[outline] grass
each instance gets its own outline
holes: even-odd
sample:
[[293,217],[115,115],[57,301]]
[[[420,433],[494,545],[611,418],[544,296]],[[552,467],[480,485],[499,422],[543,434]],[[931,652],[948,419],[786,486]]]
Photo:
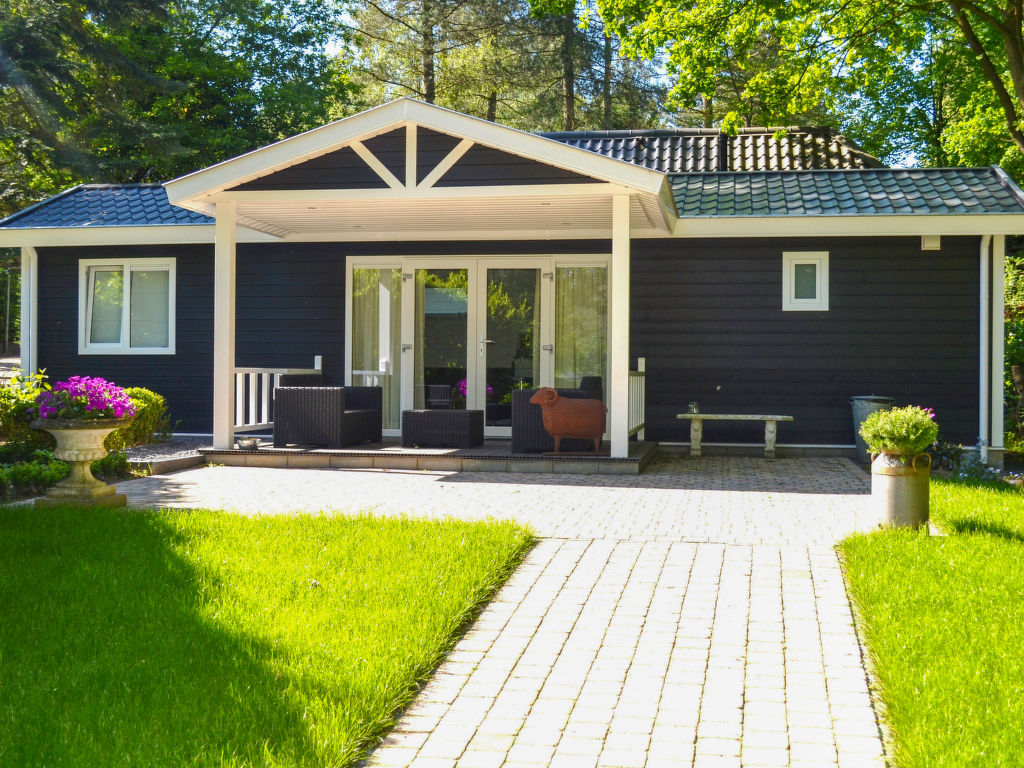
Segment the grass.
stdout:
[[949,536],[935,537],[912,531],[889,531],[851,537],[839,546],[852,596],[879,682],[894,763],[900,768],[970,766],[1018,766],[1024,764],[1024,654],[1021,639],[1024,617],[1024,496],[1019,489],[997,484],[962,484],[936,479],[932,482],[931,517]]
[[532,544],[531,534],[511,523],[474,523],[310,516],[250,518],[210,511],[145,512],[64,510],[39,511],[23,508],[0,508],[0,766],[344,766],[353,764],[379,737],[454,642],[461,629],[506,578]]

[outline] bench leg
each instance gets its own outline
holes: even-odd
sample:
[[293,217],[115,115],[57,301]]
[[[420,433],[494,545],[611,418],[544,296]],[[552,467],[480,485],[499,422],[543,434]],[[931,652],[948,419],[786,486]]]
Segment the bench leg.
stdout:
[[777,425],[775,421],[765,421],[765,458],[775,458],[776,437],[777,431]]
[[701,457],[702,425],[702,419],[692,419],[690,423],[690,443],[691,441],[690,454],[691,457]]

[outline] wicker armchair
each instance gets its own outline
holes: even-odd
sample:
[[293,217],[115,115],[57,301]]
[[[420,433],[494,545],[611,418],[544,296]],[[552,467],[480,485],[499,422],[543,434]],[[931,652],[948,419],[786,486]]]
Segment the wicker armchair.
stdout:
[[316,386],[312,387],[279,387],[275,390],[274,413],[274,447],[283,447],[289,444],[313,445],[334,448],[361,443],[380,441],[382,432],[382,387],[332,387]]
[[[528,402],[538,389],[527,390],[513,390],[512,395],[511,422],[512,426],[512,453],[554,452],[554,441],[544,428],[541,407]],[[566,438],[561,441],[561,451],[566,452],[584,452],[593,453],[594,446],[592,441]],[[583,389],[557,389],[558,394],[563,397],[586,399],[593,399],[593,393]]]

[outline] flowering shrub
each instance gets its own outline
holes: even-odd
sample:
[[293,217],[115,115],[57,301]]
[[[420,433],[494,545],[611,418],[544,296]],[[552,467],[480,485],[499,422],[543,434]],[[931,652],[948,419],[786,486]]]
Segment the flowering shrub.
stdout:
[[875,412],[869,415],[861,425],[860,433],[871,453],[887,453],[909,455],[915,455],[923,452],[937,439],[938,427],[934,420],[934,413],[932,409],[915,406],[907,406]]
[[95,419],[131,417],[135,415],[135,409],[128,394],[120,387],[101,378],[75,376],[65,381],[54,384],[52,388],[39,393],[34,402],[27,410],[28,419]]

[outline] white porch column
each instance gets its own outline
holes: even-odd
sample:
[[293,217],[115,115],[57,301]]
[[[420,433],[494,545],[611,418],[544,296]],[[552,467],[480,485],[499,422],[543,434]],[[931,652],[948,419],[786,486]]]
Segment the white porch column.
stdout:
[[214,358],[213,387],[213,447],[220,449],[232,448],[234,440],[234,415],[235,322],[236,254],[236,204],[232,202],[216,204],[215,222]]
[[992,297],[991,318],[992,326],[991,353],[992,367],[991,383],[992,395],[992,421],[991,444],[993,448],[1003,449],[1004,445],[1004,386],[1003,382],[1005,330],[1004,324],[1005,302],[1005,235],[995,235],[993,239],[992,268]]
[[630,313],[630,199],[628,195],[614,195],[612,199],[612,241],[611,266],[609,278],[610,319],[609,338],[609,392],[611,457],[627,458],[629,451],[628,418],[629,404],[628,379],[630,355],[629,351]]
[[38,256],[34,247],[23,246],[21,250],[21,305],[20,328],[20,367],[28,374],[34,373],[38,366],[37,348]]

